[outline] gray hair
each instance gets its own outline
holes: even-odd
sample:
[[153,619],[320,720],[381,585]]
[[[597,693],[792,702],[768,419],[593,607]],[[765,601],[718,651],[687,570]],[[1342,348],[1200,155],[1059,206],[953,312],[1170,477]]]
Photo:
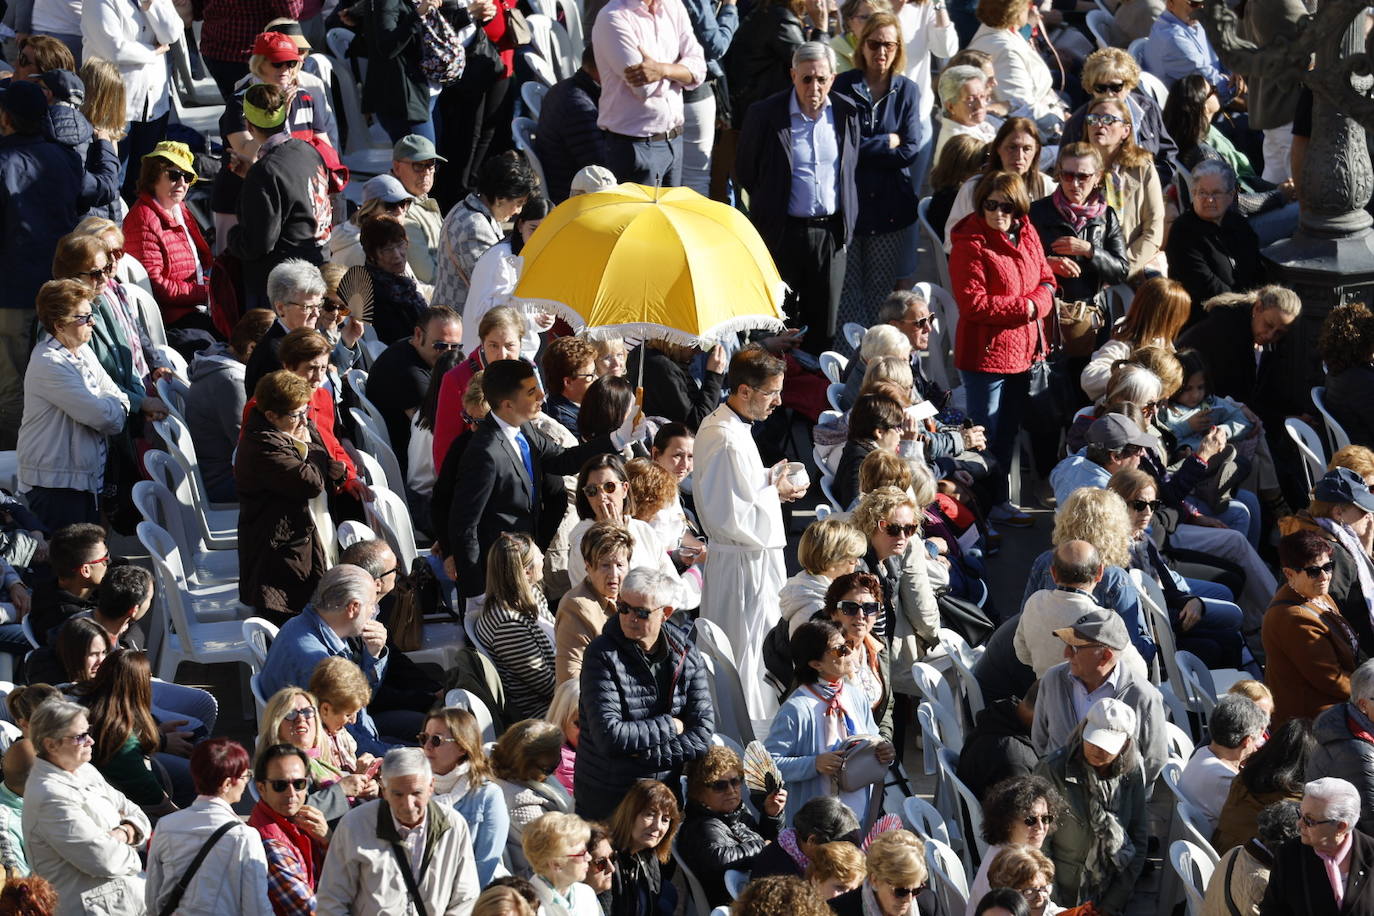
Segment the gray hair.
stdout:
[[910,340],[898,329],[888,324],[876,324],[865,332],[859,349],[861,358],[866,364],[882,356],[891,356],[909,359],[911,348]]
[[938,83],[939,98],[942,106],[946,105],[950,102],[956,100],[964,85],[974,80],[986,80],[986,74],[979,68],[966,65],[951,66],[941,72]]
[[826,61],[832,74],[836,71],[837,67],[836,55],[832,48],[827,44],[815,41],[803,42],[796,48],[792,57],[791,68],[796,70],[801,64],[813,61],[822,60]]
[[1262,809],[1257,816],[1257,837],[1269,850],[1275,850],[1284,843],[1298,837],[1298,820],[1300,812],[1299,805],[1291,800],[1284,800],[1269,805]]
[[327,571],[321,578],[312,598],[312,603],[316,612],[322,615],[331,615],[344,612],[350,604],[356,602],[367,607],[375,603],[377,591],[374,577],[361,567],[349,564],[340,563]]
[[61,739],[64,733],[78,717],[89,715],[87,709],[79,704],[55,697],[42,703],[29,717],[29,736],[37,755],[44,760],[48,759],[45,741],[51,739]]
[[898,290],[890,293],[878,308],[874,324],[886,324],[901,318],[908,309],[916,305],[925,305],[929,303],[917,290]]
[[1305,783],[1303,797],[1325,802],[1326,817],[1341,821],[1348,827],[1354,827],[1359,819],[1361,808],[1361,801],[1358,789],[1349,781],[1335,777],[1325,777]]
[[621,586],[621,594],[631,593],[642,595],[654,606],[676,608],[681,605],[681,589],[679,580],[660,570],[644,567],[636,567],[627,574]]
[[385,560],[386,555],[390,550],[390,545],[379,537],[355,542],[341,552],[339,556],[339,563],[360,567],[371,575],[373,579],[378,579],[385,573],[390,571]]
[[1051,563],[1054,581],[1060,585],[1070,586],[1091,585],[1102,571],[1103,565],[1100,553],[1094,545],[1086,541],[1076,540],[1069,540],[1057,546],[1052,554]]
[[1358,666],[1350,677],[1350,699],[1352,703],[1362,699],[1367,700],[1374,700],[1374,658]]
[[1210,717],[1209,726],[1212,740],[1223,747],[1232,749],[1240,747],[1247,738],[1258,737],[1268,725],[1268,717],[1255,702],[1239,694],[1226,694],[1219,699]]
[[289,259],[278,264],[268,275],[266,289],[268,301],[274,306],[292,301],[297,297],[325,296],[327,288],[318,268],[305,260],[297,259]]
[[1192,171],[1192,179],[1194,186],[1200,178],[1210,175],[1217,176],[1222,180],[1227,191],[1234,192],[1237,185],[1237,179],[1234,171],[1228,163],[1219,159],[1203,159]]
[[417,775],[427,778],[433,777],[431,765],[421,749],[416,747],[392,748],[385,753],[380,770],[380,777],[384,783],[393,778]]
[[1105,402],[1116,403],[1124,400],[1139,406],[1149,404],[1159,400],[1163,392],[1163,382],[1152,370],[1142,366],[1128,363],[1116,371],[1105,397]]
[[853,811],[835,796],[819,796],[808,801],[798,810],[794,818],[794,826],[798,840],[804,840],[814,836],[819,837],[821,842],[830,842],[839,840],[859,829],[859,823]]

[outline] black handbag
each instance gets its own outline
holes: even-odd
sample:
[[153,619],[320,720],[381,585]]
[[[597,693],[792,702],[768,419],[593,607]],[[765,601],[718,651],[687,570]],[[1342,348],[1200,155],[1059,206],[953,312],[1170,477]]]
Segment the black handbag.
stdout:
[[997,627],[982,609],[973,602],[956,596],[944,591],[937,591],[935,596],[942,626],[950,629],[957,633],[971,646],[983,645]]

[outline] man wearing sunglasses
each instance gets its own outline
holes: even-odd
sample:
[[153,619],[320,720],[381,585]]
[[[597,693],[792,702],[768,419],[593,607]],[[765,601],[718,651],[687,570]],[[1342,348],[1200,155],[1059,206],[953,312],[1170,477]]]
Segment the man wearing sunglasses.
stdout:
[[1105,697],[1119,700],[1134,710],[1136,717],[1135,745],[1144,762],[1146,784],[1152,784],[1167,759],[1167,739],[1162,696],[1157,688],[1122,662],[1131,647],[1126,628],[1119,615],[1099,608],[1087,612],[1071,625],[1053,632],[1063,643],[1064,662],[1048,670],[1041,679],[1032,732],[1032,742],[1037,753],[1043,756],[1063,746],[1094,704]]
[[1374,866],[1374,839],[1356,828],[1364,806],[1358,788],[1342,778],[1326,777],[1304,784],[1297,825],[1299,842],[1286,842],[1274,850],[1274,859],[1261,909],[1267,916],[1334,916],[1339,913],[1351,916],[1366,916],[1374,911],[1374,883],[1370,879]]
[[325,857],[328,827],[322,812],[307,804],[309,760],[305,752],[289,744],[276,744],[264,749],[255,763],[253,775],[258,798],[247,823],[261,834],[268,862],[268,898],[276,914],[314,913],[319,873]]
[[[1093,422],[1087,432],[1087,446],[1076,454],[1071,454],[1056,465],[1051,472],[1050,479],[1058,505],[1063,506],[1074,491],[1081,487],[1105,488],[1112,475],[1121,469],[1138,469],[1142,450],[1159,448],[1159,440],[1141,429],[1137,423],[1122,414],[1110,413]],[[1200,450],[1201,461],[1205,463],[1211,457],[1210,453]]]
[[684,764],[706,754],[715,725],[704,661],[683,631],[667,622],[680,598],[680,582],[662,571],[639,568],[630,571],[619,593],[617,613],[585,650],[581,675],[583,716],[574,777],[574,796],[578,814],[590,820],[607,819],[630,786],[640,779],[652,779],[676,786]]
[[375,361],[368,375],[366,390],[367,397],[383,414],[393,451],[398,456],[407,455],[410,438],[411,419],[427,392],[433,367],[443,352],[461,347],[462,333],[462,319],[455,310],[444,305],[433,305],[419,314],[411,336],[392,343]]
[[391,172],[401,183],[414,200],[401,219],[406,228],[409,242],[408,261],[417,281],[424,284],[434,284],[443,218],[438,202],[430,196],[438,166],[449,161],[438,155],[433,142],[426,137],[410,133],[394,145]]

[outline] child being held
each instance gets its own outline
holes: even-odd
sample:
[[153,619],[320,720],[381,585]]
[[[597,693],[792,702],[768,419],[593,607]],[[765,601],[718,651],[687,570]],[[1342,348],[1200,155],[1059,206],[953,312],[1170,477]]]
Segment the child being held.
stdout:
[[1205,364],[1197,350],[1185,349],[1175,354],[1183,371],[1183,384],[1173,396],[1159,418],[1174,436],[1178,445],[1196,451],[1209,430],[1218,426],[1225,428],[1230,443],[1234,444],[1242,455],[1248,457],[1247,452],[1253,453],[1254,445],[1245,441],[1256,436],[1260,427],[1249,418],[1241,407],[1232,401],[1209,393]]

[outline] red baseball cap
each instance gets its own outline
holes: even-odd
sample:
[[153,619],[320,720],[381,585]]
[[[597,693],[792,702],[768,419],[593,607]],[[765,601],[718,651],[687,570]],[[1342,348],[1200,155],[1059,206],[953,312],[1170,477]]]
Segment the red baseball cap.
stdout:
[[253,44],[252,54],[265,57],[269,62],[276,63],[292,60],[301,60],[301,54],[295,41],[288,36],[279,32],[270,31],[258,34]]

